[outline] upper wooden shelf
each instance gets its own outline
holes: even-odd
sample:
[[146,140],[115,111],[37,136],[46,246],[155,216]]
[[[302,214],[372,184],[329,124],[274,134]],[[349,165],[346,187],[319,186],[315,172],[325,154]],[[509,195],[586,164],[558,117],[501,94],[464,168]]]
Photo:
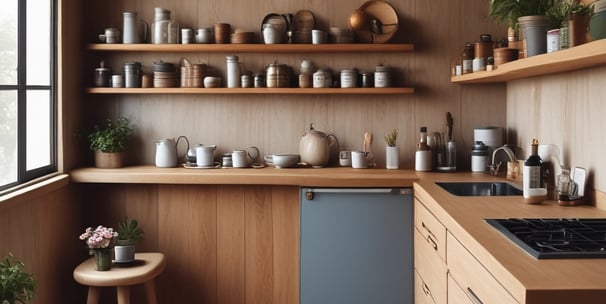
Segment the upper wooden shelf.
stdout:
[[366,52],[387,53],[410,52],[414,50],[414,44],[89,44],[88,49],[94,51],[142,52],[191,52],[224,53],[230,52],[237,53],[351,53]]
[[385,95],[414,94],[414,88],[400,87],[394,87],[392,88],[88,88],[86,93],[95,94],[288,94],[303,95],[326,94],[362,94]]
[[602,39],[568,49],[530,57],[503,64],[493,71],[485,71],[456,76],[451,77],[451,82],[462,84],[491,83],[505,82],[518,79],[560,73],[602,65],[606,65],[606,39]]

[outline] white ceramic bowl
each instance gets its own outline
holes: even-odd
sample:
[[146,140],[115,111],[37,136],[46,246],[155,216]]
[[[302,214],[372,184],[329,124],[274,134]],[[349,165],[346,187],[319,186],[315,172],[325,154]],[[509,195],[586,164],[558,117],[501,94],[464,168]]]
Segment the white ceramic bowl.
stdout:
[[216,88],[221,87],[221,81],[222,81],[221,77],[207,76],[204,79],[204,87],[207,88]]
[[266,155],[265,157],[265,161],[270,164],[274,165],[277,168],[286,168],[295,166],[300,160],[300,155],[298,154],[294,154],[285,153],[281,154],[276,154]]

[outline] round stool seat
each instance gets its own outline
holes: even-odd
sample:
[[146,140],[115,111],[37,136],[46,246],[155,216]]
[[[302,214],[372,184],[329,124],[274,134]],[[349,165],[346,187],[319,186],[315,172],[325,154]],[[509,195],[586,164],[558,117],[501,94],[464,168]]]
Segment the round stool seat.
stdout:
[[148,303],[156,303],[155,290],[153,282],[154,278],[160,274],[166,267],[166,261],[163,253],[136,253],[135,257],[135,261],[125,264],[118,264],[114,263],[109,271],[96,271],[94,268],[94,258],[88,259],[76,267],[73,273],[73,277],[78,283],[89,286],[88,303],[97,303],[100,291],[96,287],[118,287],[118,291],[119,303],[128,303],[129,292],[127,286],[141,284],[145,284],[148,297],[153,296],[155,299],[148,299]]

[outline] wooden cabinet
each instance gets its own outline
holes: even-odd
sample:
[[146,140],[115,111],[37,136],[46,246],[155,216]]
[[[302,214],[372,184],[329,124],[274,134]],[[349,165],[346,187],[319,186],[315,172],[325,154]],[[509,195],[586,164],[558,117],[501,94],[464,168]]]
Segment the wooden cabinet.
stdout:
[[446,248],[446,229],[426,208],[418,199],[415,199],[414,222],[415,222],[414,237],[415,285],[415,303],[446,303],[446,280],[447,268],[445,260]]
[[[458,284],[462,290],[473,303],[489,303],[516,304],[518,303],[509,293],[484,267],[451,233],[447,233],[447,240],[448,247],[447,254],[449,273]],[[449,285],[449,294],[451,289]]]

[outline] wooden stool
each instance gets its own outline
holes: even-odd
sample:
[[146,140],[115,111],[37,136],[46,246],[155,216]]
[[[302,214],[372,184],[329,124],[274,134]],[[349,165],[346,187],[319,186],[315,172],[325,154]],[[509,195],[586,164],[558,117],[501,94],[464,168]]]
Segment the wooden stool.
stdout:
[[117,292],[118,304],[128,304],[130,301],[130,285],[144,284],[147,298],[147,303],[153,304],[157,304],[154,278],[160,274],[166,267],[166,261],[162,253],[136,253],[134,262],[120,266],[113,264],[111,270],[107,271],[96,271],[94,268],[94,258],[91,258],[81,263],[73,272],[73,277],[78,283],[89,286],[87,304],[95,304],[99,303],[101,287],[117,287]]

